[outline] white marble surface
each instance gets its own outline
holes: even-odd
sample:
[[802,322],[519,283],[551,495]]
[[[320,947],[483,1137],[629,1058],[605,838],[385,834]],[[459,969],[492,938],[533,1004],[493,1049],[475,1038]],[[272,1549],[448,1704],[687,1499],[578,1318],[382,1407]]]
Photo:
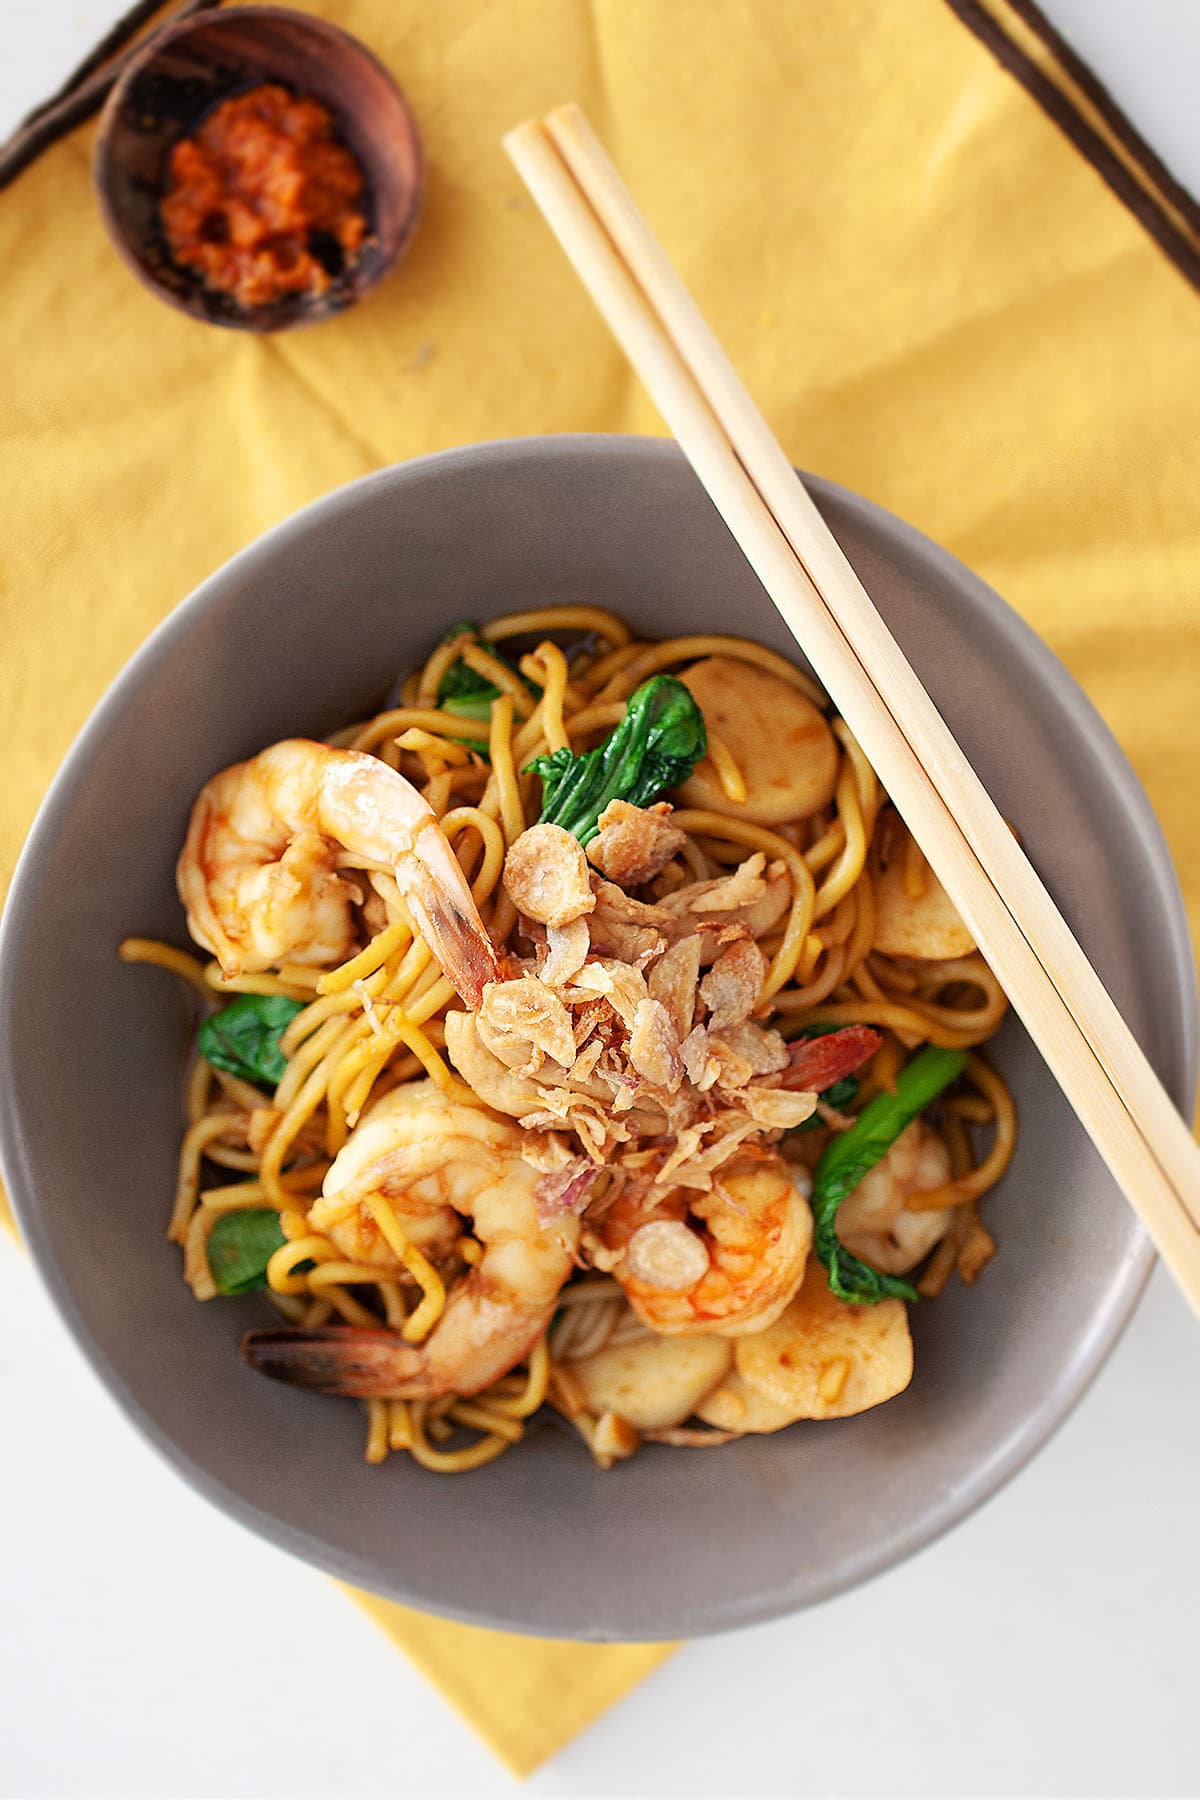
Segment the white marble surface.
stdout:
[[[689,1646],[531,1780],[531,1795],[1185,1795],[1200,1792],[1200,1711],[1196,1708],[1194,1629],[1200,1603],[1199,1335],[1164,1278],[1157,1274],[1132,1328],[1091,1393],[1038,1461],[989,1506],[939,1545],[860,1592],[792,1620]],[[0,1793],[11,1796],[196,1796],[505,1795],[519,1785],[333,1584],[229,1523],[180,1484],[134,1434],[77,1354],[20,1254],[0,1239],[0,1520],[6,1552],[0,1579]],[[1194,97],[1200,65],[1198,0],[1053,0],[1049,7],[1181,177],[1200,188]],[[4,0],[22,19],[0,65],[0,132],[59,80],[115,11],[111,0]]]

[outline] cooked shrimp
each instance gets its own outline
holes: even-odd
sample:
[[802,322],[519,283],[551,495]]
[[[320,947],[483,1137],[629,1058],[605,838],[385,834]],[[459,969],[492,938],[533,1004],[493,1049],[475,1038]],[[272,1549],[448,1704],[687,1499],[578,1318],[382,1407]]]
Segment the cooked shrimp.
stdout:
[[450,1254],[461,1232],[460,1214],[470,1214],[481,1185],[496,1178],[496,1170],[512,1158],[512,1131],[481,1109],[450,1101],[432,1080],[401,1084],[370,1107],[328,1170],[321,1193],[309,1212],[309,1221],[350,1260],[394,1268],[397,1260],[366,1202],[372,1194],[387,1197],[409,1242],[434,1259]]
[[882,1272],[902,1275],[921,1261],[944,1236],[952,1220],[951,1208],[910,1212],[904,1203],[912,1195],[938,1188],[951,1179],[950,1157],[942,1140],[917,1118],[897,1138],[881,1161],[861,1179],[840,1207],[837,1218],[837,1233],[848,1250]]
[[518,1127],[471,1106],[448,1102],[427,1082],[386,1095],[355,1133],[326,1178],[325,1193],[312,1209],[311,1220],[348,1254],[379,1262],[381,1246],[364,1215],[369,1194],[389,1195],[406,1236],[427,1233],[427,1248],[433,1248],[449,1214],[471,1218],[483,1256],[453,1287],[440,1317],[425,1342],[411,1345],[393,1331],[336,1327],[252,1332],[242,1342],[247,1361],[266,1375],[306,1388],[355,1397],[431,1399],[448,1392],[467,1396],[481,1391],[523,1359],[549,1324],[559,1292],[572,1271],[578,1222],[567,1216],[542,1229],[533,1202],[539,1172],[521,1159],[522,1133]]
[[195,802],[176,877],[193,938],[215,954],[226,974],[258,972],[285,961],[327,967],[347,958],[356,944],[352,888],[335,870],[344,855],[367,868],[392,872],[419,929],[448,978],[469,1006],[478,1006],[484,984],[499,977],[498,961],[459,865],[428,804],[406,780],[377,758],[298,739],[281,742],[211,778]]
[[773,1151],[745,1149],[720,1175],[710,1192],[675,1189],[648,1209],[631,1188],[605,1214],[603,1230],[606,1249],[621,1253],[612,1270],[635,1311],[651,1329],[668,1336],[704,1332],[732,1338],[763,1329],[783,1310],[801,1282],[812,1235],[812,1216],[787,1164]]

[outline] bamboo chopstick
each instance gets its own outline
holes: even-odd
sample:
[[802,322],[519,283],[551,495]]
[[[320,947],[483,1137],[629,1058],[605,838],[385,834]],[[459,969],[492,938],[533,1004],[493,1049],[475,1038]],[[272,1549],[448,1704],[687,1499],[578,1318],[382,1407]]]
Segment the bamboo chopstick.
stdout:
[[503,140],[509,155],[735,538],[852,730],[977,941],[1078,1116],[1192,1305],[1200,1314],[1200,1151],[1086,957],[888,630],[578,108],[571,106],[516,129]]

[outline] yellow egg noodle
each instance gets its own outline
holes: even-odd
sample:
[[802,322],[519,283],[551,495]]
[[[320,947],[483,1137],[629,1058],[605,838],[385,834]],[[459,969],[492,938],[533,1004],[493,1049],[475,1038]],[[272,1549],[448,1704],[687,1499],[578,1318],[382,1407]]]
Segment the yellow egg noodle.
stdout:
[[[655,894],[728,876],[758,852],[789,888],[786,908],[757,940],[766,968],[753,1018],[791,1038],[804,1027],[872,1026],[883,1036],[844,1111],[823,1106],[808,1129],[790,1133],[786,1155],[797,1170],[811,1172],[828,1144],[925,1044],[970,1052],[963,1075],[924,1128],[940,1140],[944,1179],[905,1196],[909,1216],[940,1214],[947,1222],[914,1281],[922,1297],[933,1298],[956,1271],[971,1283],[996,1247],[977,1209],[1013,1156],[1016,1117],[1008,1087],[976,1051],[1000,1025],[1007,1002],[981,955],[947,928],[947,954],[932,956],[910,940],[914,920],[948,905],[850,733],[811,678],[775,652],[742,638],[708,634],[648,643],[601,607],[563,606],[510,614],[444,642],[400,687],[396,704],[335,734],[330,746],[368,752],[413,783],[441,823],[494,945],[512,945],[519,914],[503,882],[506,855],[538,817],[541,780],[527,768],[541,754],[592,749],[621,721],[628,698],[651,675],[735,663],[802,695],[830,763],[829,795],[806,816],[763,821],[738,814],[759,781],[748,735],[709,714],[708,751],[669,817],[687,838],[656,880]],[[191,986],[209,1009],[235,994],[280,995],[301,1005],[279,1038],[286,1069],[272,1096],[197,1057],[187,1082],[178,1178],[167,1236],[183,1249],[185,1278],[200,1301],[218,1295],[206,1249],[216,1222],[236,1210],[274,1209],[284,1241],[267,1263],[267,1296],[290,1326],[387,1327],[415,1346],[428,1340],[456,1279],[481,1258],[467,1218],[451,1256],[426,1256],[382,1188],[361,1196],[372,1234],[370,1255],[351,1256],[309,1217],[335,1160],[382,1095],[427,1078],[449,1104],[484,1106],[446,1054],[445,1016],[460,1003],[391,873],[343,858],[338,870],[356,886],[365,944],[334,967],[282,963],[264,972],[226,976],[218,963],[152,940],[129,938],[120,948],[127,961],[157,964]],[[715,1423],[630,1430],[589,1403],[585,1373],[598,1352],[631,1346],[650,1335],[619,1282],[597,1262],[563,1287],[554,1320],[520,1362],[478,1393],[422,1399],[367,1398],[367,1461],[402,1452],[442,1474],[482,1467],[521,1440],[528,1420],[547,1400],[573,1424],[605,1467],[642,1437],[673,1443],[723,1443],[739,1432]],[[459,662],[498,691],[487,719],[463,717],[438,701],[446,672]],[[847,1379],[836,1356],[824,1365],[825,1394]]]

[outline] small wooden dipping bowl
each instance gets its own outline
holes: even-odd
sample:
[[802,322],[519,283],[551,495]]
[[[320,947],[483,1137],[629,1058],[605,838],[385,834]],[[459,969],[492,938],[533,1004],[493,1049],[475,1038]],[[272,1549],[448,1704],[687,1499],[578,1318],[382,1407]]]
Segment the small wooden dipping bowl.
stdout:
[[[374,287],[399,258],[411,237],[423,193],[423,156],[414,120],[402,92],[378,60],[356,39],[327,23],[283,7],[246,5],[226,13],[201,13],[155,33],[122,74],[103,109],[93,169],[103,217],[118,251],[144,284],[162,299],[207,323],[262,333],[320,321],[346,309]],[[206,288],[198,272],[177,265],[170,256],[159,212],[173,145],[194,133],[205,116],[222,101],[266,82],[320,102],[332,116],[336,135],[357,160],[364,175],[368,236],[350,261],[320,294],[294,293],[260,306],[246,307],[229,295]]]

